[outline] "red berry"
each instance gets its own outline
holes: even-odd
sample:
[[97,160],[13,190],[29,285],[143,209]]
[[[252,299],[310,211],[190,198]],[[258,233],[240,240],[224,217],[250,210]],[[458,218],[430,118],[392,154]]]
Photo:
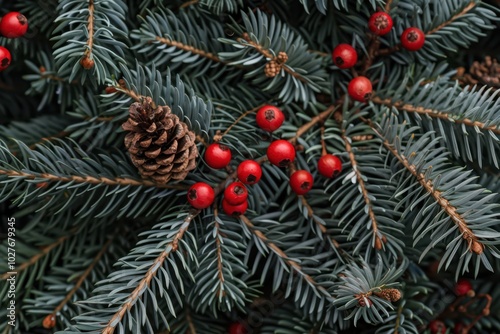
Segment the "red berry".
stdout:
[[222,201],[222,206],[223,210],[227,215],[232,216],[239,216],[245,213],[248,207],[248,202],[246,201],[240,204],[236,205],[232,205],[224,198]]
[[368,25],[369,29],[375,34],[381,36],[386,34],[390,32],[393,26],[393,21],[391,17],[388,13],[382,12],[377,12],[373,14],[372,14],[369,20]]
[[237,205],[241,204],[246,201],[248,196],[248,192],[244,184],[240,182],[234,182],[229,185],[226,188],[224,192],[224,199],[231,205]]
[[401,36],[401,43],[404,48],[410,51],[415,51],[420,50],[423,46],[425,42],[425,34],[419,29],[415,27],[410,27],[403,31],[402,35]]
[[16,38],[24,36],[27,31],[28,27],[28,22],[25,16],[18,12],[10,12],[3,16],[0,22],[0,34],[8,38]]
[[2,46],[0,46],[0,71],[7,69],[11,62],[11,55],[9,51],[9,50]]
[[237,176],[240,181],[245,184],[254,184],[258,182],[261,178],[262,174],[262,170],[260,164],[253,160],[246,160],[241,162],[237,169]]
[[342,169],[342,162],[337,156],[329,154],[326,154],[319,159],[318,164],[318,169],[319,173],[325,177],[329,178],[333,178],[334,177],[340,173]]
[[445,324],[442,321],[438,320],[434,320],[430,322],[429,327],[430,330],[432,334],[445,334],[447,329],[446,328]]
[[365,102],[371,98],[372,94],[372,86],[371,81],[367,78],[363,76],[358,76],[350,81],[348,88],[348,93],[351,98],[357,101],[361,102]]
[[247,334],[247,333],[246,329],[244,325],[240,323],[233,323],[229,328],[229,334]]
[[205,161],[210,167],[215,169],[219,169],[223,168],[227,166],[231,160],[232,155],[230,150],[227,146],[217,143],[213,143],[209,145],[205,152]]
[[210,206],[213,202],[215,198],[215,194],[213,188],[207,184],[203,182],[199,182],[192,185],[189,189],[187,194],[187,198],[190,205],[197,209],[204,209]]
[[353,67],[357,62],[358,56],[356,50],[352,46],[348,44],[344,43],[337,45],[334,49],[332,53],[332,58],[335,65],[342,69],[347,69]]
[[284,115],[280,108],[270,105],[266,105],[259,109],[256,115],[256,121],[258,126],[262,129],[266,131],[272,132],[276,130],[281,126],[284,121]]
[[458,296],[462,296],[467,294],[470,290],[474,290],[470,281],[466,279],[461,279],[456,283],[455,288],[455,292]]
[[293,145],[289,142],[285,140],[276,140],[270,144],[267,150],[267,156],[269,161],[273,164],[279,167],[284,167],[288,166],[292,162],[293,162],[295,158],[295,149]]
[[293,191],[298,195],[303,195],[310,191],[312,189],[313,185],[313,176],[308,171],[304,170],[298,170],[291,175],[290,180],[290,185]]

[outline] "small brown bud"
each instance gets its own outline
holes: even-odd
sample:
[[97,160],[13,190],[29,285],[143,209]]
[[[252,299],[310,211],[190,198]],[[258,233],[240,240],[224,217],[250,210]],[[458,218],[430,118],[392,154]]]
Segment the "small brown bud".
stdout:
[[375,238],[374,248],[377,250],[381,250],[383,248],[382,241],[377,235]]
[[92,69],[94,66],[94,62],[90,57],[86,55],[81,59],[80,63],[83,68],[87,70]]
[[484,250],[484,245],[481,243],[475,240],[473,240],[471,246],[471,251],[478,255],[482,254]]
[[374,292],[374,293],[377,297],[382,298],[389,301],[393,302],[397,302],[401,297],[401,292],[397,289],[393,288],[389,288],[387,289],[383,289],[382,291],[378,292]]
[[109,86],[105,88],[105,93],[107,94],[111,94],[117,92],[117,91],[116,87],[112,86]]
[[276,58],[277,63],[282,64],[286,63],[286,62],[288,59],[288,54],[287,56],[286,52],[280,51],[282,52],[279,52]]
[[362,297],[358,299],[358,302],[359,306],[364,307],[368,306],[369,307],[373,305],[373,302],[369,299],[365,297]]
[[42,326],[46,329],[51,329],[55,327],[56,325],[56,318],[54,314],[49,314],[43,319]]
[[40,73],[42,73],[42,74],[46,72],[46,68],[44,66],[40,66],[39,69]]
[[42,183],[38,183],[36,184],[36,188],[47,188],[49,184],[48,182],[40,182]]

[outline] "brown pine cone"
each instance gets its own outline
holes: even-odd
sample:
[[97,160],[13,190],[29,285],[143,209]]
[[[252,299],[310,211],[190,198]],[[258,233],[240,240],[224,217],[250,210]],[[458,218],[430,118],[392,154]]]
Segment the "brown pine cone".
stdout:
[[274,77],[278,74],[281,69],[281,67],[276,61],[272,60],[267,63],[266,63],[264,71],[266,76],[269,77]]
[[134,102],[129,109],[130,118],[122,126],[123,130],[130,131],[125,138],[125,145],[129,152],[133,164],[139,169],[139,173],[145,178],[150,178],[158,184],[164,184],[172,180],[183,180],[191,170],[195,169],[198,152],[195,141],[196,136],[188,127],[186,123],[179,120],[178,116],[171,113],[171,109],[167,106],[159,106],[155,107],[151,97],[147,97],[141,102]]
[[287,56],[286,52],[281,51],[280,53],[279,51],[277,58],[276,56],[276,61],[280,64],[285,64],[288,59],[288,54]]
[[401,297],[401,292],[397,289],[393,288],[389,288],[387,289],[383,289],[383,290],[379,292],[375,292],[374,294],[379,297],[389,301],[394,302],[398,301]]

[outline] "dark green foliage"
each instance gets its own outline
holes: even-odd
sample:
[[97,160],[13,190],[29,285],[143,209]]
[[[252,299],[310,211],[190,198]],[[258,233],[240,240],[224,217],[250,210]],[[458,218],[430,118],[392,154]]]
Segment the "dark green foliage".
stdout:
[[[500,231],[500,105],[496,87],[463,85],[454,79],[456,65],[467,67],[489,42],[494,49],[500,10],[490,4],[469,0],[354,0],[172,0],[0,1],[2,13],[12,10],[24,11],[30,22],[30,33],[24,38],[0,41],[13,52],[13,63],[0,77],[0,259],[9,258],[9,217],[16,217],[16,327],[7,327],[5,307],[0,310],[1,334],[42,333],[73,333],[222,334],[233,323],[243,323],[249,334],[423,333],[434,318],[445,322],[447,327],[475,321],[472,314],[481,314],[470,333],[500,332],[498,275]],[[197,136],[197,167],[183,180],[162,185],[141,177],[126,152],[122,124],[128,119],[130,105],[150,96],[156,106],[168,106]],[[224,187],[236,180],[236,167],[247,158],[260,162],[263,174],[259,183],[248,186],[248,210],[240,217],[228,217],[221,208]],[[268,143],[279,138],[289,140],[297,148],[294,165],[280,169],[265,161]],[[284,126],[272,133],[263,132],[255,122],[255,112],[266,103],[278,106],[285,114]],[[186,201],[186,192],[194,182],[206,182],[216,190],[215,202],[205,210],[193,210]],[[227,168],[215,170],[207,166],[203,158],[207,145],[218,140],[232,150],[232,160]],[[358,64],[351,70],[341,70],[332,64],[331,51],[339,43],[352,43],[359,55]],[[375,10],[388,10],[396,23],[389,34],[377,39],[367,31],[367,20]],[[364,75],[373,82],[373,95],[367,103],[353,102],[347,94],[347,84],[356,75]],[[414,25],[426,32],[425,48],[414,53],[399,48],[401,31]],[[288,185],[293,168],[307,170],[315,177],[312,191],[297,197]],[[339,156],[343,165],[341,173],[331,180],[319,174],[317,163],[324,151]],[[454,291],[455,280],[464,276],[471,280],[476,296],[457,297]],[[0,261],[0,302],[8,303],[7,261]],[[41,329],[43,318],[55,312],[57,321],[54,329]],[[85,70],[79,61],[88,56],[94,61],[94,67]],[[466,312],[450,308],[472,301]]]

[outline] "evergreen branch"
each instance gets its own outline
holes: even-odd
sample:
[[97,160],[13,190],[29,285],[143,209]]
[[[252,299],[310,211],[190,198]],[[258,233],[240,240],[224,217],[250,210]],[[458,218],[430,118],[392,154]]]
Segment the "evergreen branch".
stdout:
[[70,133],[70,132],[63,130],[51,136],[41,138],[38,142],[35,143],[30,145],[29,148],[33,150],[34,149],[39,145],[41,145],[46,142],[50,142],[57,139],[63,138],[69,135]]
[[299,264],[288,257],[287,254],[274,243],[269,240],[261,231],[257,230],[253,224],[245,215],[241,215],[239,218],[252,232],[255,236],[267,245],[278,257],[282,259],[308,283],[313,286],[331,301],[334,300],[333,296],[322,286],[317,283],[311,276],[303,272],[302,268]]
[[200,0],[191,0],[189,1],[188,1],[182,4],[179,8],[180,9],[186,8],[192,5],[194,5],[200,2],[198,1]]
[[195,334],[197,333],[196,328],[193,321],[191,314],[191,313],[188,307],[186,307],[186,322],[188,323],[189,333],[190,334]]
[[428,36],[431,35],[435,33],[454,22],[456,20],[466,14],[476,6],[478,4],[474,1],[472,1],[465,7],[464,7],[462,11],[456,14],[449,19],[433,29],[425,33],[427,37]]
[[341,136],[343,140],[345,145],[346,151],[348,153],[352,168],[355,173],[358,184],[364,200],[368,209],[368,215],[370,219],[372,227],[372,231],[375,242],[373,247],[378,250],[382,249],[382,244],[384,243],[385,237],[381,233],[378,228],[377,220],[375,214],[373,210],[371,201],[361,173],[358,167],[358,164],[350,142],[350,138],[347,137],[345,130],[342,130],[342,134]]
[[386,0],[385,8],[385,12],[389,13],[391,9],[392,1],[393,0]]
[[333,246],[344,253],[344,252],[341,248],[341,246],[333,237],[328,234],[326,226],[325,226],[314,217],[314,211],[304,196],[301,195],[300,198],[302,203],[306,208],[308,213],[308,217],[314,221],[324,236],[326,236],[330,241]]
[[66,176],[62,176],[46,173],[34,173],[12,170],[0,169],[0,175],[5,175],[9,177],[18,177],[31,180],[38,179],[45,179],[52,182],[64,182],[94,184],[101,184],[111,186],[138,186],[162,188],[169,189],[186,190],[187,186],[179,185],[158,184],[148,180],[137,180],[128,178],[120,177],[112,179],[106,177],[80,176],[76,175]]
[[[248,32],[244,32],[240,38],[240,39],[244,40],[247,44],[252,46],[256,51],[262,55],[267,59],[272,60],[276,60],[276,58],[270,51],[260,44],[250,39]],[[286,72],[299,80],[307,84],[310,82],[298,73],[287,66],[282,66],[282,67],[285,71]]]
[[[222,253],[222,249],[219,234],[220,236],[220,226],[217,220],[217,219],[214,220],[215,232],[216,236],[214,237],[216,245],[217,263],[218,278],[220,282],[220,284],[218,290],[216,294],[218,296],[222,294],[223,292],[220,288],[224,283],[225,281],[223,272]],[[214,205],[214,216],[217,217],[218,215],[218,210],[216,205]]]
[[432,118],[448,121],[452,119],[454,123],[461,124],[469,127],[478,128],[485,131],[490,131],[496,134],[500,134],[500,126],[496,125],[492,125],[488,126],[484,123],[479,121],[474,121],[470,119],[466,118],[451,118],[449,114],[435,109],[429,108],[425,108],[421,106],[417,106],[400,101],[394,102],[389,98],[385,99],[376,96],[370,101],[376,104],[386,106],[390,108],[393,107],[399,110],[411,113],[415,113],[428,116]]
[[219,57],[212,53],[198,48],[192,47],[194,46],[184,44],[184,43],[167,38],[156,36],[155,39],[161,43],[166,45],[169,46],[173,46],[181,50],[192,53],[211,60],[214,62],[220,62],[225,64],[226,62],[222,61]]
[[297,129],[295,136],[288,140],[293,144],[296,144],[297,140],[315,125],[324,122],[332,113],[335,109],[336,107],[335,105],[331,105],[330,107],[321,113],[314,117],[307,123],[303,124],[300,128]]
[[258,110],[263,106],[266,104],[261,104],[261,105],[246,111],[237,118],[221,135],[217,135],[217,139],[213,139],[216,141],[220,141],[223,137],[229,133],[232,128],[248,115]]
[[[62,236],[57,239],[52,243],[40,249],[40,252],[31,257],[29,260],[23,263],[18,267],[14,270],[18,275],[26,269],[31,266],[35,264],[52,250],[63,243],[75,234],[79,229],[75,227],[75,228],[71,229],[67,234]],[[5,280],[10,277],[9,273],[6,273],[0,276],[0,281]]]
[[74,287],[67,293],[65,297],[57,306],[51,314],[54,316],[63,309],[64,306],[69,302],[72,297],[80,288],[83,283],[91,273],[95,266],[106,252],[117,234],[113,234],[108,240],[102,247],[102,248],[94,258],[87,268],[82,274],[76,282]]
[[197,210],[190,213],[184,220],[182,225],[172,240],[164,248],[164,249],[154,261],[140,281],[136,283],[136,287],[128,296],[115,314],[111,318],[105,327],[102,329],[101,334],[113,334],[116,327],[121,321],[127,312],[135,305],[137,301],[147,290],[151,282],[157,273],[158,269],[162,267],[167,258],[178,250],[179,244],[193,219],[202,211]]
[[[480,255],[483,253],[485,247],[483,243],[479,242],[477,237],[469,227],[463,216],[458,212],[456,207],[452,206],[450,202],[443,196],[442,192],[434,188],[433,180],[427,179],[423,173],[419,173],[415,165],[411,164],[405,156],[399,153],[396,149],[388,140],[384,140],[383,143],[387,150],[391,152],[393,156],[397,158],[401,164],[405,167],[405,169],[411,173],[422,187],[428,193],[433,197],[435,201],[450,218],[458,228],[463,238],[468,242],[468,250],[473,253]],[[384,138],[376,128],[372,122],[363,118],[364,121],[382,138]]]
[[87,27],[89,35],[88,38],[86,45],[87,43],[87,50],[85,51],[82,59],[90,59],[91,54],[92,54],[93,47],[94,41],[93,43],[94,35],[94,0],[89,0],[88,11],[88,23]]

